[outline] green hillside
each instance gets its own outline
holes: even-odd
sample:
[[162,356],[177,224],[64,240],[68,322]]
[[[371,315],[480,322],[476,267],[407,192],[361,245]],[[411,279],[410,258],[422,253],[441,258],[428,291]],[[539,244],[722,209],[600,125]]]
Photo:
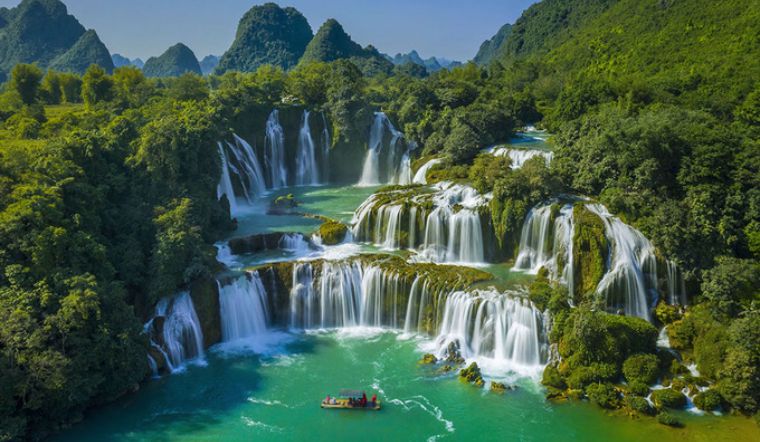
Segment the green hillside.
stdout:
[[498,55],[501,48],[505,41],[512,33],[512,24],[504,24],[492,38],[483,42],[473,60],[477,65],[486,65],[492,61],[494,57]]
[[194,73],[200,75],[202,73],[199,62],[192,50],[182,43],[179,43],[166,50],[161,56],[149,58],[145,63],[143,70],[147,77],[172,77],[179,76],[185,73]]
[[70,72],[83,74],[91,64],[98,64],[110,73],[114,67],[113,61],[111,55],[94,30],[89,30],[66,52],[57,58],[51,63],[50,68],[62,72]]
[[329,18],[320,28],[307,47],[301,59],[301,63],[318,62],[330,62],[341,59],[349,59],[361,69],[365,74],[390,73],[393,68],[393,63],[388,60],[372,46],[362,47],[351,39],[337,20]]
[[312,36],[312,31],[305,17],[293,7],[281,8],[273,3],[268,3],[261,6],[255,6],[248,11],[240,21],[235,39],[229,50],[223,55],[217,68],[218,73],[234,70],[245,72],[253,72],[261,65],[269,64],[286,69],[291,68],[297,64]]

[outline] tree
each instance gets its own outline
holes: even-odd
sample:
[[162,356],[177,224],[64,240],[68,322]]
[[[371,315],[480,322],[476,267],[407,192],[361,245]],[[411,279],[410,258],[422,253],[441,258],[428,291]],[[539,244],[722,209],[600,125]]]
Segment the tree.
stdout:
[[13,69],[11,73],[10,88],[18,92],[24,104],[30,105],[36,102],[38,97],[40,84],[43,77],[42,71],[36,65],[28,64],[18,64]]
[[90,107],[102,102],[110,101],[113,97],[113,80],[109,77],[104,69],[97,65],[91,65],[88,69],[83,78],[82,85],[82,98],[85,104]]
[[49,69],[42,81],[41,90],[41,94],[44,100],[47,104],[60,104],[62,99],[63,94],[60,75],[56,72]]

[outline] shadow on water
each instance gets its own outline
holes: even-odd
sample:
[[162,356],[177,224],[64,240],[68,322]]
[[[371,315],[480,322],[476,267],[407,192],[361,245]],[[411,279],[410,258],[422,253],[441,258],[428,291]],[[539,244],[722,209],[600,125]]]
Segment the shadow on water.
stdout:
[[218,425],[228,419],[235,410],[248,404],[250,398],[262,390],[268,379],[261,375],[262,366],[283,355],[292,356],[315,354],[325,342],[320,342],[315,336],[296,334],[293,340],[284,345],[279,353],[269,356],[247,352],[226,351],[214,346],[207,351],[205,365],[188,363],[184,371],[144,383],[140,390],[104,407],[86,413],[84,421],[50,439],[56,441],[103,441],[103,435],[108,435],[108,440],[122,441],[137,440],[166,441],[186,438]]

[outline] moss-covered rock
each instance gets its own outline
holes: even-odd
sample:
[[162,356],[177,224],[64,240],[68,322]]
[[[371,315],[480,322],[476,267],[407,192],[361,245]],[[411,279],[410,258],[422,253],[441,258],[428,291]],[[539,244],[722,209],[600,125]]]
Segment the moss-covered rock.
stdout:
[[711,389],[706,391],[697,393],[694,397],[693,400],[694,405],[701,410],[708,411],[713,411],[719,409],[723,403],[723,399],[721,395],[716,391]]
[[438,359],[435,355],[427,353],[428,354],[424,354],[422,358],[418,361],[418,364],[425,365],[429,365],[438,363]]
[[638,396],[625,396],[624,403],[625,407],[632,411],[646,415],[652,415],[655,411],[645,398]]
[[675,427],[682,427],[683,425],[677,418],[665,412],[660,412],[657,416],[658,423],[668,426]]
[[334,220],[328,220],[320,226],[318,233],[322,239],[322,243],[326,245],[334,245],[342,243],[344,240],[348,229],[346,225]]
[[280,241],[284,234],[281,232],[273,232],[271,233],[267,233],[252,235],[244,237],[230,239],[228,243],[231,252],[236,255],[240,255],[250,253],[255,253],[267,250],[274,250],[279,248]]
[[507,391],[512,390],[515,388],[513,386],[509,386],[505,384],[500,382],[492,381],[490,384],[490,391],[501,394],[505,393]]
[[667,408],[680,409],[686,407],[687,399],[680,391],[670,388],[663,389],[656,390],[652,393],[651,398],[657,408],[660,409]]
[[591,402],[603,408],[610,409],[614,409],[618,408],[620,404],[619,399],[619,394],[613,385],[608,383],[596,383],[588,386],[585,390],[587,396]]
[[291,193],[286,195],[281,195],[277,197],[273,200],[270,203],[267,213],[271,215],[281,215],[292,214],[299,205],[294,195]]
[[648,396],[650,391],[648,384],[640,381],[632,381],[627,385],[626,389],[628,395],[633,395],[637,396],[644,397]]
[[464,382],[471,383],[479,387],[483,387],[484,381],[482,377],[480,369],[476,362],[472,362],[469,366],[463,369],[459,373],[459,379]]
[[623,372],[627,381],[630,382],[639,382],[648,385],[653,384],[657,379],[659,371],[659,361],[656,355],[652,354],[635,354],[626,359],[623,365]]
[[542,384],[545,386],[552,387],[556,389],[563,390],[568,387],[562,377],[556,367],[549,365],[544,370],[542,377]]
[[590,211],[583,204],[579,204],[574,207],[573,215],[575,223],[573,241],[574,284],[575,290],[574,296],[577,303],[595,291],[597,286],[606,272],[606,265],[609,254],[609,244],[606,237],[604,223],[598,216]]
[[208,347],[221,341],[221,324],[220,307],[218,286],[215,279],[209,277],[195,280],[190,288],[190,295],[199,320],[204,340],[204,346]]

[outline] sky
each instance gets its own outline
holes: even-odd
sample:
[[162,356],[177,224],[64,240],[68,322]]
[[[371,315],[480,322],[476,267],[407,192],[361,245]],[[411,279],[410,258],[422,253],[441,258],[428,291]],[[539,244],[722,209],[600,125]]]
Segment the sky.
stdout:
[[[494,35],[504,23],[513,23],[534,0],[280,0],[277,4],[296,7],[307,19],[315,33],[327,18],[336,18],[352,38],[363,46],[370,44],[391,55],[416,49],[424,57],[436,56],[463,61],[473,58],[482,42]],[[183,42],[191,48],[199,59],[209,54],[220,55],[232,44],[240,17],[252,6],[266,2],[249,0],[63,0],[69,10],[86,28],[95,30],[112,53],[119,53],[130,58],[140,57],[144,60],[151,56],[158,55],[177,42]],[[21,0],[0,0],[0,7],[15,7]]]

